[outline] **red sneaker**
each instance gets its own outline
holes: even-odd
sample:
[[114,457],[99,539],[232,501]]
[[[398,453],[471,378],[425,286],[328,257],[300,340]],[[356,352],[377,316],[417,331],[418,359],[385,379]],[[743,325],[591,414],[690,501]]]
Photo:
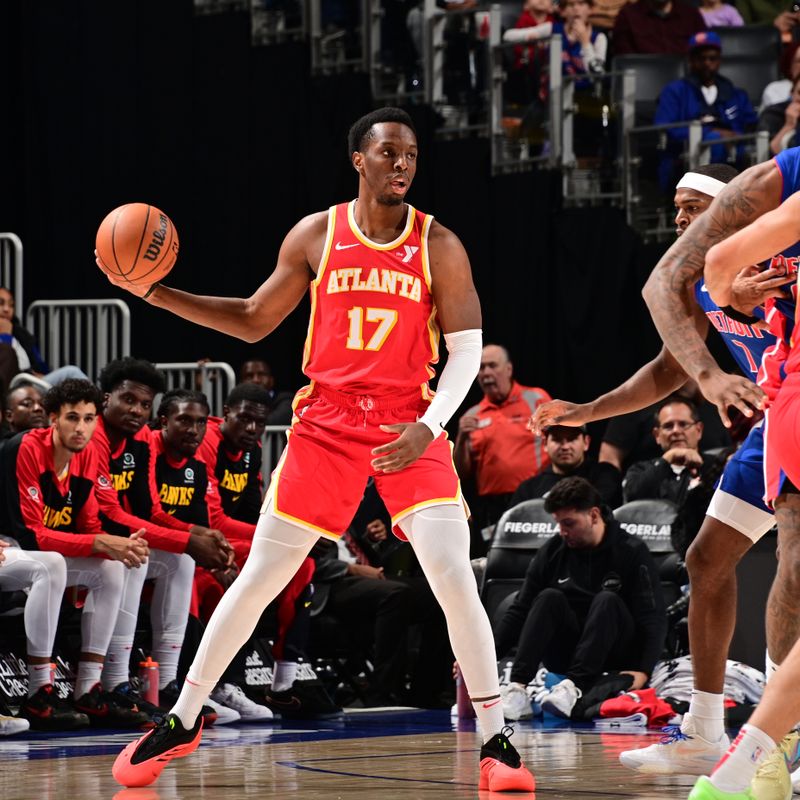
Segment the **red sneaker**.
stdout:
[[128,744],[118,756],[112,768],[113,777],[122,785],[130,788],[148,786],[156,780],[166,765],[174,758],[186,756],[197,749],[201,738],[203,719],[199,716],[194,728],[186,730],[177,716],[169,714],[154,728],[137,740]]
[[[510,742],[506,734],[502,732],[497,734],[482,746],[480,753],[480,769],[479,790],[487,790],[491,792],[535,792],[535,779],[532,773],[524,766],[518,753]],[[511,733],[512,729],[507,727],[502,730]]]

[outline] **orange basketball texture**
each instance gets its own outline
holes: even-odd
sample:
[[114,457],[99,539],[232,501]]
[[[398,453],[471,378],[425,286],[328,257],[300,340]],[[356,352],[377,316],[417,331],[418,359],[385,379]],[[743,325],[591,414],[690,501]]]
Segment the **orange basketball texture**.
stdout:
[[96,237],[96,249],[103,270],[110,275],[123,278],[134,285],[150,285],[164,278],[175,265],[179,248],[179,241],[176,229],[167,215],[154,206],[143,203],[131,203],[116,208],[107,215],[99,226]]

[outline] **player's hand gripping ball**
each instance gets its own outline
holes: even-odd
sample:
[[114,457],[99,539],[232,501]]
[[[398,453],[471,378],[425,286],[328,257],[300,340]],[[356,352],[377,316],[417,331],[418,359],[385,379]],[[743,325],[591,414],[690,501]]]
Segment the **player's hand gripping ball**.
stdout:
[[154,206],[143,203],[131,203],[116,208],[107,215],[99,226],[96,237],[96,249],[97,263],[113,283],[138,295],[144,294],[148,288],[164,278],[175,265],[179,248],[179,239],[174,225],[168,216]]

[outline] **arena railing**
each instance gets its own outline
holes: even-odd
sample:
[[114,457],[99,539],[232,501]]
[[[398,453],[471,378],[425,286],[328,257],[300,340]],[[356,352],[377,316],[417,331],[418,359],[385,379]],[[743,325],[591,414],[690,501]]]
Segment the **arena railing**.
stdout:
[[130,355],[130,311],[128,305],[120,299],[84,299],[80,300],[38,300],[31,304],[25,315],[26,327],[36,337],[43,357],[52,369],[68,365],[78,366],[91,378],[96,378],[98,373],[109,361]]
[[287,442],[286,432],[290,426],[278,425],[267,425],[262,440],[262,473],[265,483],[265,490],[268,485],[270,480],[270,475],[275,468],[282,454]]
[[19,237],[11,232],[0,233],[0,286],[9,290],[14,298],[17,316],[21,316],[24,310],[23,299],[23,246]]
[[217,416],[221,416],[225,399],[237,382],[235,372],[229,363],[216,361],[199,362],[167,362],[157,363],[156,367],[165,374],[167,391],[178,388],[185,388],[203,392],[209,401],[211,413]]

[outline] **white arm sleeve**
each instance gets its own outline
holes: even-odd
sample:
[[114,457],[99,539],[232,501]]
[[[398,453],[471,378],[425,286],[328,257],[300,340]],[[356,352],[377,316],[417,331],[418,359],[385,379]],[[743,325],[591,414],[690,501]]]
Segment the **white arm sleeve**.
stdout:
[[479,328],[444,334],[448,352],[448,360],[438,382],[435,397],[419,421],[426,425],[432,432],[435,440],[441,433],[444,427],[464,400],[479,370],[482,348],[482,332]]

